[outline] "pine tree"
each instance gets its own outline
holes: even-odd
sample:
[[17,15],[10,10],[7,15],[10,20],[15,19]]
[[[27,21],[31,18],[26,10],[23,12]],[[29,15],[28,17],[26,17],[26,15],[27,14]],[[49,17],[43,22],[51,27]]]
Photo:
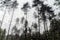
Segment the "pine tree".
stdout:
[[[11,7],[13,11],[12,15],[11,16],[11,20],[9,25],[8,34],[9,36],[9,33],[11,25],[13,18],[15,7],[16,9],[18,4],[17,1],[14,1],[11,6]],[[8,37],[7,40],[9,40]]]
[[28,2],[26,3],[25,3],[21,9],[23,10],[25,15],[26,15],[26,21],[27,19],[27,12],[29,11],[30,7]]
[[4,19],[5,15],[7,10],[6,10],[9,6],[10,5],[6,3],[8,3],[12,0],[4,0],[6,1],[2,1],[1,5],[2,3],[1,7],[5,8],[4,13],[2,19],[2,21],[0,27],[2,26]]
[[[44,2],[39,0],[34,0],[33,3],[34,3],[33,6],[34,7],[38,8],[36,9],[38,12],[38,23],[40,28],[40,20],[43,20],[44,24],[44,27],[45,31],[49,30],[45,28],[47,28],[46,23],[47,20],[45,19],[47,19],[51,20],[54,16],[55,18],[54,11],[50,9],[52,9],[53,8],[46,5],[42,3]],[[44,12],[48,12],[48,17],[46,17],[46,13]],[[53,16],[50,16],[51,15]]]
[[39,12],[40,8],[40,4],[44,3],[43,2],[39,0],[35,0],[33,1],[34,5],[33,3],[32,7],[36,7],[36,9],[38,13],[37,12],[38,16],[37,15],[38,19],[38,23],[39,31],[40,33],[40,19],[41,21],[40,14],[40,10]]
[[27,12],[29,11],[30,7],[28,2],[26,3],[25,3],[21,9],[25,12],[24,13],[26,16],[25,25],[24,23],[25,27],[24,25],[25,29],[25,36],[26,38],[27,30],[28,23],[27,16]]

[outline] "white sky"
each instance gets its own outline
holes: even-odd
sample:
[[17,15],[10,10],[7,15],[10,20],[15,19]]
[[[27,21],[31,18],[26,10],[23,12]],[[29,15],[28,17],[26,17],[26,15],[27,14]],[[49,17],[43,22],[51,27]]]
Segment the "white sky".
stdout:
[[[15,23],[16,18],[19,17],[21,21],[21,17],[25,16],[24,15],[23,11],[22,13],[21,7],[22,7],[24,3],[29,2],[31,5],[33,0],[17,0],[19,4],[17,9],[15,10],[13,20],[11,28],[12,28],[12,27]],[[11,19],[12,9],[9,15],[7,11],[5,17],[4,22],[2,28],[5,29],[5,27],[8,31],[10,20]],[[30,10],[30,11],[28,15],[28,19],[30,23],[29,22],[30,26],[32,22],[35,22],[33,15],[33,13],[34,9]],[[57,8],[57,7],[52,4],[54,4],[54,0],[47,0],[47,1],[48,2],[44,1],[44,4],[49,4],[47,5],[52,6],[54,10]],[[0,10],[0,21],[2,19],[4,12]],[[42,33],[44,29],[42,28],[44,28],[42,24],[41,31]],[[20,26],[22,25],[18,26],[19,29]],[[57,9],[55,12],[58,11]],[[37,20],[36,19],[36,21],[37,21]]]

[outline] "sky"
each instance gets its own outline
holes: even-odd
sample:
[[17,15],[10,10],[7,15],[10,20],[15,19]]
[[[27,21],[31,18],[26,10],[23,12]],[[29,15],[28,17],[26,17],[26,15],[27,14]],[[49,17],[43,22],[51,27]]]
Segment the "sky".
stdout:
[[[20,9],[23,7],[23,3],[24,4],[27,2],[29,2],[30,5],[34,3],[31,2],[34,0],[17,0],[19,4],[18,3],[18,7],[19,8],[15,9],[13,18],[11,28],[9,28],[12,29],[13,25],[14,26],[17,16],[20,20],[21,22],[21,18],[24,16],[24,12]],[[14,11],[10,10],[10,12],[8,11],[9,12],[6,11],[6,14],[3,22],[2,29],[6,29],[8,33],[8,31],[10,22],[12,13]],[[32,22],[37,22],[37,20],[35,20],[33,16],[33,12],[36,10],[33,9],[29,10],[28,18],[29,22],[29,24],[30,26]],[[43,2],[45,3],[43,4],[49,4],[47,5],[53,7],[53,11],[54,9],[56,14],[58,14],[56,13],[60,11],[55,9],[59,6],[55,6],[53,5],[55,1],[53,0],[48,0]],[[0,19],[1,21],[5,10],[7,10],[9,9],[4,9],[3,11],[1,7],[0,14]],[[45,30],[42,28],[44,28],[42,24],[41,27],[41,33]],[[20,27],[23,25],[21,24],[17,26],[19,27],[17,28],[21,28],[20,29],[24,27]],[[12,31],[10,29],[10,32]],[[42,1],[43,1],[44,0],[42,0]],[[48,26],[49,26],[49,25],[48,24]]]

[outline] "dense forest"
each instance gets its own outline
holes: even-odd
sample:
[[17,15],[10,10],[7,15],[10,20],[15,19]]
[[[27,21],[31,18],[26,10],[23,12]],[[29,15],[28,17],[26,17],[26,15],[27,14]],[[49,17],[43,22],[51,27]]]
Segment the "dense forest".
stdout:
[[[13,20],[14,13],[15,11],[18,7],[17,7],[20,4],[17,2],[17,0],[12,1],[12,0],[0,0],[2,2],[0,3],[1,5],[0,5],[0,8],[2,8],[2,9],[5,8],[3,17],[2,17],[2,21],[0,21],[0,40],[60,40],[60,12],[56,15],[57,12],[55,13],[55,10],[53,10],[53,7],[49,6],[48,4],[44,4],[44,0],[42,1],[42,0],[33,0],[33,4],[32,5],[29,5],[29,2],[26,2],[22,7],[21,9],[22,10],[25,16],[25,17],[23,16],[21,19],[19,18],[18,17],[16,18],[15,23],[12,29],[11,29],[11,31],[10,31],[11,25],[12,25],[12,20]],[[1,28],[4,21],[4,20],[7,11],[8,12],[8,15],[10,10],[12,10],[12,15],[11,15],[11,19],[9,24],[8,33],[6,29],[3,29]],[[31,26],[29,26],[29,23],[31,23],[28,21],[28,16],[27,16],[29,14],[28,12],[33,8],[36,10],[33,12],[34,20],[37,20],[37,22],[33,22]],[[60,8],[60,0],[55,0],[55,3],[53,5],[58,6],[58,8],[56,8],[56,10]],[[20,25],[20,23],[24,26],[20,26],[23,27],[23,29],[21,28],[21,29],[19,29],[17,28],[19,24]],[[43,29],[44,29],[43,33],[41,33],[41,25],[43,25],[44,28]],[[47,25],[48,25],[48,23],[49,23],[49,29]],[[40,23],[43,22],[43,24]],[[8,9],[8,10],[5,10]],[[49,21],[49,22],[46,22]],[[19,22],[21,22],[19,23]],[[21,20],[21,21],[20,20]],[[33,31],[34,30],[34,31]],[[21,32],[22,31],[22,32]]]

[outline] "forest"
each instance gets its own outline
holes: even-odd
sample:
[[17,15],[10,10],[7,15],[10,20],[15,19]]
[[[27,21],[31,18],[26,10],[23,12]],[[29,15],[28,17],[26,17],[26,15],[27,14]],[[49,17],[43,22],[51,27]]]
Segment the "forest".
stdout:
[[[12,25],[13,17],[14,16],[14,13],[15,11],[18,7],[17,7],[20,4],[17,2],[17,0],[12,1],[12,0],[0,0],[1,1],[0,4],[2,4],[0,5],[0,8],[2,8],[2,9],[5,8],[3,17],[2,17],[2,21],[0,21],[0,40],[60,40],[60,12],[57,13],[57,11],[55,12],[55,10],[53,10],[53,7],[49,6],[48,3],[47,4],[44,4],[44,0],[42,1],[42,0],[33,0],[33,4],[32,5],[29,5],[29,2],[27,2],[25,4],[23,4],[23,6],[22,6],[21,10],[23,11],[24,15],[21,19],[17,17],[15,21],[15,23],[14,26],[12,27],[12,29],[11,29],[11,25]],[[7,11],[8,12],[8,15],[10,10],[12,10],[11,20],[10,20],[9,27],[7,31],[6,29],[2,29],[2,25],[3,25],[4,20]],[[30,17],[28,16],[30,10],[32,10],[34,8],[35,11],[33,12],[33,17],[34,17],[34,19],[36,22],[32,22],[32,24],[31,25],[29,24],[30,22],[29,22],[28,17]],[[58,8],[56,8],[56,10],[60,9],[60,0],[55,0],[55,3],[53,5],[58,6]],[[43,33],[41,33],[41,25],[43,25],[43,27],[42,28],[44,29]],[[22,27],[21,29],[16,28],[18,27],[18,25],[21,25],[22,24],[21,28]],[[49,29],[47,25],[49,25]],[[10,31],[10,29],[12,30]],[[46,22],[49,21],[49,22]],[[7,9],[9,9],[7,10]],[[41,23],[43,23],[41,24]],[[31,13],[31,12],[30,12]],[[37,21],[36,20],[37,20]],[[20,27],[20,26],[19,26]],[[22,28],[23,28],[23,29]],[[7,32],[8,31],[8,32]]]

